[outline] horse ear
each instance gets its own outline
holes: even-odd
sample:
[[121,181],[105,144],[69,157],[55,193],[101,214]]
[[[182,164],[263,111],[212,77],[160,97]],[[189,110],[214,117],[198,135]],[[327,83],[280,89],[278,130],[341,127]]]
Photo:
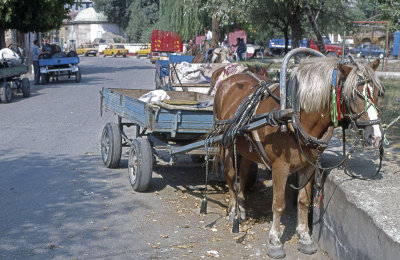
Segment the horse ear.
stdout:
[[262,68],[264,69],[262,70],[266,71],[270,66],[271,68],[272,63],[268,64]]
[[375,71],[378,67],[380,63],[380,59],[376,59],[375,61],[369,63],[369,66]]
[[256,70],[255,67],[251,66],[252,65],[247,64],[248,69],[252,72],[254,72]]
[[350,72],[351,72],[352,68],[353,67],[350,67],[341,63],[339,63],[338,66],[339,71],[345,76],[343,77],[347,77]]

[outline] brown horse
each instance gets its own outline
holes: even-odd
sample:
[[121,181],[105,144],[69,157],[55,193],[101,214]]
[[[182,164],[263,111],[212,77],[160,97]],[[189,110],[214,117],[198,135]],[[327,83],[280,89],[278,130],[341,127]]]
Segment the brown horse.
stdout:
[[228,50],[224,48],[216,48],[214,49],[209,49],[205,50],[205,52],[201,54],[198,54],[193,58],[192,63],[229,63],[232,59],[232,53]]
[[[322,139],[332,129],[331,114],[331,109],[333,105],[332,92],[332,73],[337,72],[337,82],[342,82],[341,91],[337,94],[340,98],[337,108],[342,116],[340,124],[348,124],[353,118],[355,123],[360,122],[359,127],[364,129],[363,137],[365,146],[379,147],[382,136],[377,113],[375,107],[379,94],[384,94],[384,89],[374,72],[379,64],[379,59],[369,64],[346,65],[340,62],[334,57],[325,57],[321,58],[312,58],[302,61],[291,75],[291,80],[298,88],[298,97],[300,122],[298,122],[309,136]],[[265,126],[251,132],[249,136],[256,149],[249,149],[249,140],[242,135],[238,135],[236,139],[237,152],[242,158],[238,172],[240,182],[236,192],[234,182],[235,176],[233,146],[226,146],[225,153],[221,145],[220,150],[230,194],[229,209],[229,215],[232,220],[236,213],[235,209],[237,204],[242,220],[246,217],[244,202],[244,189],[251,162],[264,163],[272,170],[273,196],[272,210],[273,214],[273,221],[269,234],[268,255],[274,258],[281,258],[286,255],[280,240],[281,235],[280,222],[281,216],[285,208],[285,190],[288,174],[298,172],[300,184],[306,183],[314,173],[315,169],[307,160],[315,164],[322,149],[312,146],[306,145],[304,139],[297,139],[289,122],[289,131],[283,132],[279,126]],[[233,118],[240,104],[249,96],[256,91],[259,81],[249,74],[238,74],[230,77],[221,83],[217,91],[214,102],[214,114],[215,120],[229,120]],[[317,249],[310,236],[308,225],[308,212],[311,205],[311,195],[312,181],[309,181],[298,193],[298,218],[296,231],[299,237],[298,251],[309,254],[315,253]],[[274,110],[280,110],[279,102],[271,97],[267,97],[259,102],[255,109],[254,114],[261,114]],[[275,96],[279,97],[279,87],[272,90]],[[363,84],[359,83],[361,77],[366,80]],[[237,201],[234,193],[238,192]],[[300,141],[302,151],[298,148]],[[367,107],[365,99],[369,102]]]
[[[218,69],[214,71],[211,77],[209,94],[214,93],[215,93],[215,89],[218,84],[217,83],[221,82],[228,77],[238,73],[242,73],[248,71],[268,78],[268,82],[270,79],[268,72],[267,73],[268,68],[273,64],[271,63],[263,67],[257,65],[253,66],[247,64],[247,69],[246,71],[245,67],[237,68],[239,66],[243,66],[236,63],[232,63],[234,64],[227,64],[227,66]],[[236,67],[232,69],[228,69],[233,67],[235,66]]]

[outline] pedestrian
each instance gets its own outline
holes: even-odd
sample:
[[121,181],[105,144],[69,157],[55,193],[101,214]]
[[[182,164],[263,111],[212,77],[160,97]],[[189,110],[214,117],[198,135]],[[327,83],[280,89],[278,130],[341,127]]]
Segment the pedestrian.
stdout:
[[38,40],[34,40],[34,45],[31,50],[32,62],[34,69],[34,84],[37,85],[39,84],[40,75],[39,66],[39,57],[41,53],[41,51],[38,45]]
[[234,45],[231,46],[236,47],[236,49],[235,51],[237,55],[237,60],[244,60],[244,55],[246,55],[247,49],[246,43],[244,42],[244,38],[239,38],[238,36],[237,41],[238,42]]
[[68,52],[68,49],[67,42],[64,42],[63,48],[64,52]]
[[212,33],[207,26],[205,27],[204,28],[205,35],[206,49],[209,49],[212,45]]
[[193,53],[194,43],[192,39],[190,39],[187,44],[186,46],[185,55],[193,55]]

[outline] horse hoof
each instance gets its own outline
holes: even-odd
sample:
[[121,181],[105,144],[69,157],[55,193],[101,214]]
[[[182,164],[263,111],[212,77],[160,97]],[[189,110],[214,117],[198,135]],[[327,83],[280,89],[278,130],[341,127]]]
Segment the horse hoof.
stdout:
[[298,243],[298,250],[303,253],[305,254],[309,254],[309,255],[313,254],[317,252],[317,248],[313,242],[305,243],[300,240]]
[[228,216],[230,221],[233,221],[235,217],[235,212],[229,212]]
[[277,246],[270,244],[268,244],[267,250],[268,248],[267,254],[272,258],[277,259],[284,258],[286,255],[284,248],[283,250],[283,245]]

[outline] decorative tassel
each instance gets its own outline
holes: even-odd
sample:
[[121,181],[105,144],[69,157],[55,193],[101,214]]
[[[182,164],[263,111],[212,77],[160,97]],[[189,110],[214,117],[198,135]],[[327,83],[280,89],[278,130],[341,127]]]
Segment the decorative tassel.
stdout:
[[239,231],[240,220],[237,214],[236,213],[233,221],[232,233],[239,233],[240,229]]
[[206,197],[204,197],[201,204],[200,211],[201,214],[207,214],[207,201]]

